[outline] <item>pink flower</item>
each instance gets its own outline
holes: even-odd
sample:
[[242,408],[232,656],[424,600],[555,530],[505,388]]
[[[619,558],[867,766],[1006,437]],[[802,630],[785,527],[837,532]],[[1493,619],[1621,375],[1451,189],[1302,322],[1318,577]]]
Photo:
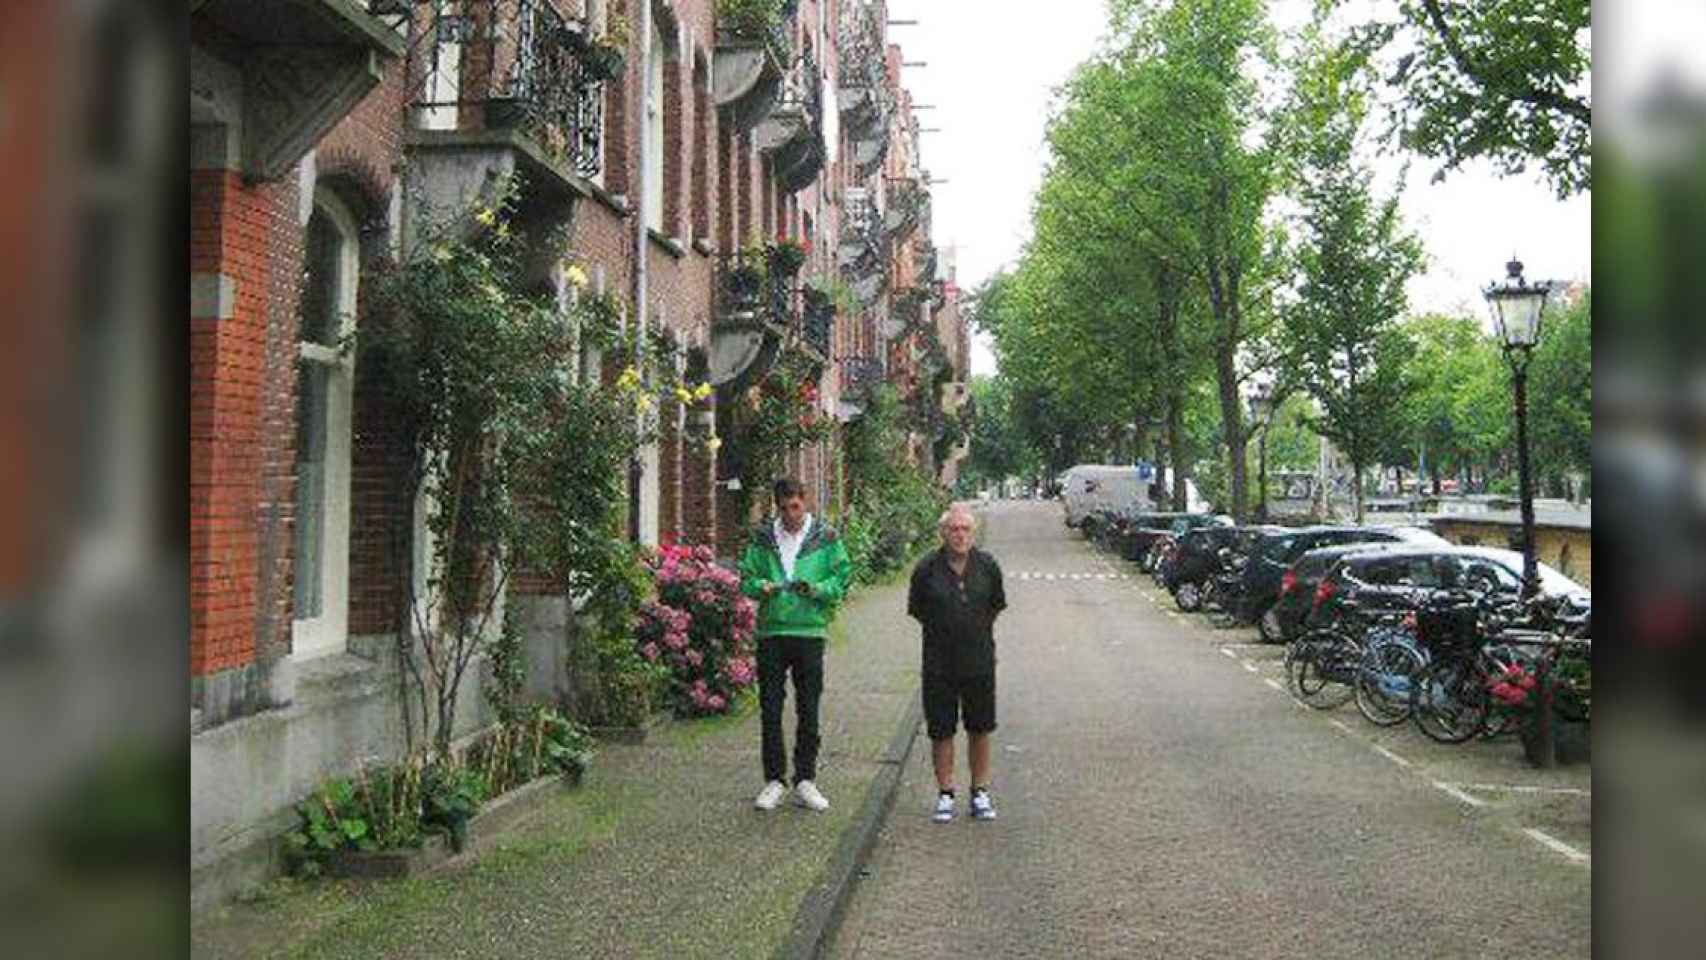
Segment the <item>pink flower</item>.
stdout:
[[688,646],[688,640],[687,636],[684,632],[672,630],[666,633],[663,638],[664,644],[674,650],[680,651]]
[[715,559],[713,551],[707,545],[700,545],[692,548],[692,554],[698,561],[709,563]]
[[724,709],[726,705],[726,701],[724,697],[719,694],[713,694],[706,699],[706,706],[710,709],[716,711],[720,711]]
[[655,643],[647,642],[641,649],[642,655],[649,661],[656,662],[660,653],[659,649]]
[[704,660],[704,656],[698,649],[688,649],[685,653],[686,660],[695,667],[701,666]]

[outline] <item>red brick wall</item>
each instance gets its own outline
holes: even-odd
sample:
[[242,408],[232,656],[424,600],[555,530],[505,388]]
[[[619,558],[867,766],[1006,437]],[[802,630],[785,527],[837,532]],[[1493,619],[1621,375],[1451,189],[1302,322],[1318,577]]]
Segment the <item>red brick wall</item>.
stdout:
[[191,317],[190,506],[190,549],[191,672],[198,676],[253,661],[255,650],[258,476],[262,461],[259,425],[266,351],[266,291],[269,271],[267,201],[262,191],[245,187],[238,173],[217,170],[191,172],[191,271],[225,275],[236,284],[233,317]]

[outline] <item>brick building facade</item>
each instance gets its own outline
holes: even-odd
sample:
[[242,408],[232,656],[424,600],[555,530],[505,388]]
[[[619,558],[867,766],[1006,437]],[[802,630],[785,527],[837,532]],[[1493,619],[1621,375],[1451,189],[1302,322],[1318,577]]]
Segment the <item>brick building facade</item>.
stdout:
[[[645,450],[636,516],[643,541],[708,543],[732,553],[749,519],[734,515],[729,465],[704,442],[728,419],[718,413],[780,358],[798,356],[818,372],[824,415],[858,416],[858,392],[886,375],[917,398],[928,388],[929,318],[945,304],[928,241],[927,185],[917,164],[916,132],[881,0],[790,0],[762,36],[721,25],[712,0],[518,0],[334,3],[317,0],[205,0],[191,5],[191,478],[192,866],[197,900],[211,899],[275,869],[272,839],[291,823],[290,805],[321,780],[402,748],[395,645],[406,575],[417,567],[422,506],[399,495],[409,453],[388,430],[383,398],[367,395],[341,341],[361,322],[364,279],[376,262],[408,256],[415,217],[491,201],[493,184],[520,173],[522,215],[566,230],[571,260],[543,265],[541,278],[567,304],[569,261],[626,304],[626,317],[676,344],[682,374],[714,383],[714,402],[692,410],[665,404],[655,443]],[[746,243],[786,237],[809,244],[803,279],[853,290],[858,308],[811,315],[799,293],[757,322],[733,323],[722,293],[723,261]],[[510,591],[528,629],[533,693],[562,696],[573,617],[568,601],[524,581]],[[818,511],[835,514],[843,484],[833,440],[792,452],[786,466],[813,491]],[[623,62],[601,74],[584,52],[589,38],[619,41]],[[472,683],[461,716],[468,731],[489,722]],[[917,317],[896,329],[897,293],[923,290],[903,302]],[[907,217],[885,216],[908,181]],[[583,357],[579,375],[600,376],[600,363]]]

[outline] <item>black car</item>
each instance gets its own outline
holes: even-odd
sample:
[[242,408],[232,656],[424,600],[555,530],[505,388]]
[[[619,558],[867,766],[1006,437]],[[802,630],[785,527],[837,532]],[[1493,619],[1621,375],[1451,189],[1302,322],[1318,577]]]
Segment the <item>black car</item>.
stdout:
[[1316,588],[1340,560],[1354,554],[1395,549],[1396,544],[1360,542],[1313,549],[1305,553],[1283,572],[1276,600],[1270,612],[1282,639],[1289,641],[1305,631],[1314,603]]
[[1124,536],[1120,544],[1121,554],[1128,560],[1141,561],[1155,542],[1166,536],[1179,537],[1189,530],[1221,523],[1214,514],[1194,513],[1164,512],[1138,514],[1127,521]]
[[1410,529],[1391,527],[1316,526],[1290,530],[1265,537],[1252,550],[1242,578],[1237,600],[1230,608],[1235,618],[1242,622],[1258,624],[1263,640],[1279,642],[1282,638],[1278,621],[1267,615],[1275,604],[1285,571],[1305,553],[1318,548],[1355,543],[1413,543],[1424,539],[1431,544],[1445,545],[1445,541],[1433,534]]
[[[1272,525],[1236,526],[1213,525],[1196,528],[1184,534],[1163,571],[1162,584],[1180,601],[1180,590],[1195,590],[1199,593],[1206,582],[1223,569],[1222,549],[1232,556],[1245,556],[1254,544],[1267,536],[1286,529]],[[1193,596],[1180,602],[1182,609],[1193,610],[1198,606]]]
[[[1412,610],[1432,591],[1465,589],[1477,593],[1490,591],[1510,602],[1520,595],[1522,557],[1517,552],[1498,548],[1454,546],[1444,548],[1406,547],[1353,553],[1337,560],[1311,593],[1311,609],[1306,621],[1309,628],[1333,625],[1346,608],[1354,606],[1362,614]],[[1591,596],[1584,588],[1543,564],[1539,575],[1541,594],[1561,603],[1561,614],[1583,616],[1591,607]]]

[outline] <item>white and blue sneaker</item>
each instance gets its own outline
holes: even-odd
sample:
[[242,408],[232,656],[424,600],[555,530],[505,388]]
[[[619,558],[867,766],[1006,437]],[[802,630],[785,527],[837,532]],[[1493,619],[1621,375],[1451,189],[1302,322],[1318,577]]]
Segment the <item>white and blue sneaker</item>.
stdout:
[[955,796],[951,793],[939,791],[932,818],[935,823],[948,823],[953,820],[955,813]]
[[971,811],[975,819],[982,820],[994,820],[997,816],[994,806],[987,790],[982,788],[974,790],[970,802]]

